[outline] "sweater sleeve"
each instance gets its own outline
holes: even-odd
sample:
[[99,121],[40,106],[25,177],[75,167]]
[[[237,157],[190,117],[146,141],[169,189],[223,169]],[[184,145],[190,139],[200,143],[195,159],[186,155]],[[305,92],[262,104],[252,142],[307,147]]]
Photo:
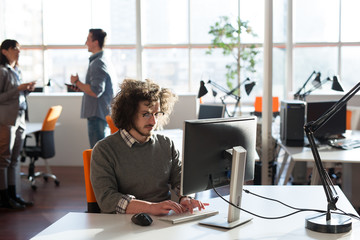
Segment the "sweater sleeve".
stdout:
[[125,213],[128,204],[135,196],[120,193],[118,190],[117,183],[115,175],[113,163],[113,159],[116,159],[115,153],[111,149],[109,145],[104,142],[99,142],[94,148],[92,154],[90,173],[90,177],[96,199],[99,206],[102,212],[107,213]]
[[173,141],[171,141],[171,147],[172,161],[172,165],[170,181],[171,187],[178,196],[180,196],[180,192],[181,174],[181,162],[179,154],[179,152],[175,147],[175,145]]

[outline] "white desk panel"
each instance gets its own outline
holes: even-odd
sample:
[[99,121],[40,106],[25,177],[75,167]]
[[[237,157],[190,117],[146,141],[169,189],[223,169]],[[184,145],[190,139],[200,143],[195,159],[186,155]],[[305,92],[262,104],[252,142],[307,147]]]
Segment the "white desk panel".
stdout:
[[42,128],[42,124],[44,123],[40,123],[40,122],[38,123],[26,123],[25,135],[26,134],[28,134],[36,132],[41,130]]
[[[83,239],[110,239],[114,240],[119,239],[125,239],[129,240],[136,239],[140,240],[149,239],[176,239],[180,240],[191,239],[197,240],[228,239],[299,239],[324,239],[328,240],[337,239],[355,239],[360,236],[360,222],[354,219],[352,229],[349,233],[339,234],[326,234],[310,231],[305,228],[305,217],[315,214],[311,212],[305,212],[282,219],[276,220],[267,220],[255,217],[251,222],[230,230],[204,226],[195,221],[173,225],[170,223],[158,220],[156,216],[152,216],[154,222],[148,227],[137,226],[130,221],[132,215],[121,214],[123,215],[77,213],[71,212],[47,228],[32,239],[35,240],[55,239],[67,240],[74,239],[78,240]],[[307,208],[326,209],[327,204],[324,192],[321,186],[246,186],[245,188],[255,193],[278,199],[288,204],[296,207]],[[293,211],[277,203],[258,198],[254,196],[244,193],[243,198],[242,207],[249,211],[262,215],[269,216],[277,216],[287,214]],[[226,216],[227,205],[220,198],[215,198],[203,202],[210,202],[209,208],[219,209],[222,215]],[[337,206],[347,212],[356,213],[351,205],[339,188],[337,188],[340,198]]]
[[[285,151],[282,163],[278,172],[276,180],[277,185],[282,177],[284,179],[283,184],[286,185],[294,167],[295,162],[314,162],[314,158],[310,147],[291,147],[279,142],[280,147]],[[345,150],[334,148],[327,145],[323,145],[318,147],[318,151],[323,164],[328,163],[339,163],[350,164],[355,163],[360,164],[360,148],[356,148],[351,150]],[[351,137],[355,139],[360,139],[360,131],[347,131],[346,134],[347,137]],[[317,182],[318,174],[315,168],[313,170],[313,183]],[[281,176],[285,170],[285,177]],[[290,159],[289,164],[288,159]]]

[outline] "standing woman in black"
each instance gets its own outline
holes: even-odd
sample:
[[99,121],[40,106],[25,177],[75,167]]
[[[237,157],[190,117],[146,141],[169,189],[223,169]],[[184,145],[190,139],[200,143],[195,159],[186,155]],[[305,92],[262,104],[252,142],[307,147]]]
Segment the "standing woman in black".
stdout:
[[27,206],[31,206],[33,202],[26,202],[21,197],[16,194],[16,168],[25,135],[25,111],[27,107],[25,98],[28,93],[34,90],[35,82],[23,83],[20,71],[18,67],[18,63],[20,51],[20,44],[15,40],[8,39],[3,41],[1,45],[0,62],[0,208],[23,209]]

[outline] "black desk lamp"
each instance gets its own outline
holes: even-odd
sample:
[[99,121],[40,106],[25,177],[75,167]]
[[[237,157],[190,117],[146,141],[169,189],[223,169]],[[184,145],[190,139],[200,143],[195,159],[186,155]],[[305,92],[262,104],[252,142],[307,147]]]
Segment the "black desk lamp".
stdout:
[[335,77],[334,75],[333,79],[331,79],[328,77],[325,79],[321,81],[315,79],[313,83],[314,85],[314,87],[302,94],[298,95],[298,97],[300,100],[304,100],[306,96],[307,96],[312,92],[317,89],[322,87],[325,83],[330,82],[332,81],[332,85],[331,89],[337,91],[344,91],[336,75]]
[[[233,93],[244,84],[245,84],[245,89],[246,94],[249,95],[256,84],[253,80],[252,82],[249,78],[247,78],[237,86],[231,90],[229,91],[225,88],[218,84],[213,81],[209,80],[207,83],[211,85],[217,89],[225,93],[225,95],[221,97],[220,98],[222,102],[225,106],[225,111],[228,116],[231,117],[235,116],[236,110],[240,102],[241,97]],[[226,107],[225,98],[227,97],[229,96],[233,97],[236,101],[234,109],[232,115],[230,115]],[[200,81],[200,86],[198,94],[198,98],[200,98],[208,93],[208,91],[205,85],[205,81]],[[213,90],[213,96],[215,97],[217,94],[217,92]],[[246,84],[245,83],[247,82],[250,82]]]
[[313,85],[314,85],[318,82],[320,82],[320,78],[321,74],[320,72],[316,73],[314,70],[303,85],[294,95],[294,99],[299,99],[301,92],[302,91],[303,91],[310,80],[313,76],[315,73],[316,75],[316,76],[314,80],[313,81]]
[[350,231],[352,227],[351,219],[349,217],[336,213],[331,213],[331,210],[337,210],[336,203],[339,197],[327,172],[323,167],[321,159],[318,151],[316,145],[314,138],[314,133],[321,127],[343,107],[360,89],[360,81],[347,93],[326,112],[320,117],[317,120],[306,123],[304,127],[305,132],[309,141],[312,152],[319,175],[326,195],[328,204],[327,209],[327,213],[319,215],[318,216],[306,219],[306,228],[314,231],[326,233],[342,233]]
[[341,81],[339,81],[337,76],[333,76],[332,90],[338,91],[342,91],[343,92],[344,90],[340,82]]
[[200,86],[197,98],[200,98],[208,93],[208,91],[206,87],[205,86],[205,82],[201,80],[200,82]]

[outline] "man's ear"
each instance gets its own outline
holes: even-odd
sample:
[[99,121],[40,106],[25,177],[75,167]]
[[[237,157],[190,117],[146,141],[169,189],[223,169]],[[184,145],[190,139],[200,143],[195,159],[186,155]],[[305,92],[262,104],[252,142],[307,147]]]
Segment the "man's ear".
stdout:
[[97,40],[94,41],[97,42],[97,45],[100,49],[99,41]]

